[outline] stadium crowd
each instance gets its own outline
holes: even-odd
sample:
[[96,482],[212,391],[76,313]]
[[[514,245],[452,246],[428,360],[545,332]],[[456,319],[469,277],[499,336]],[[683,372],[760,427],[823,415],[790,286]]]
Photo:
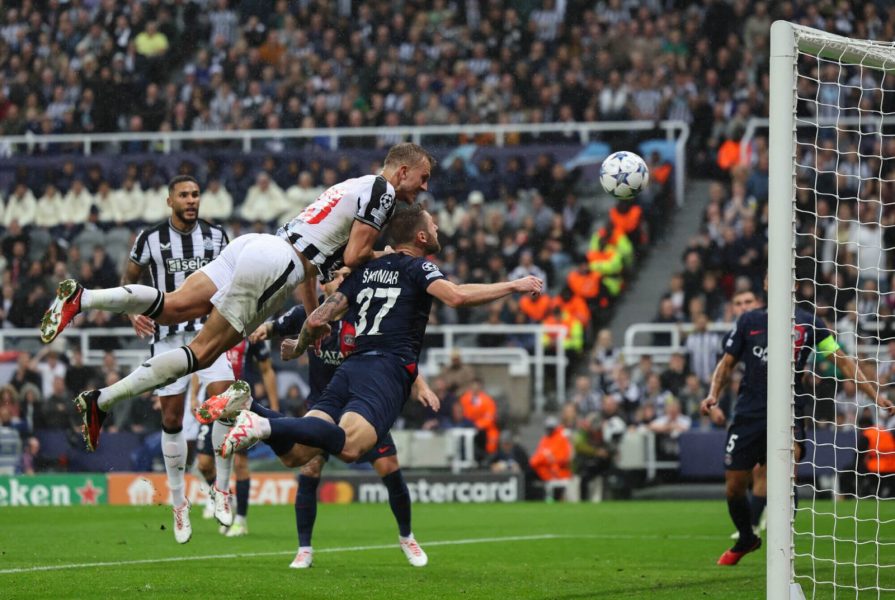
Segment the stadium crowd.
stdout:
[[[692,241],[658,308],[656,322],[695,323],[699,352],[675,354],[666,368],[647,357],[627,367],[601,324],[642,254],[655,240],[672,167],[649,155],[653,185],[636,203],[619,203],[606,215],[592,213],[579,194],[579,174],[545,152],[528,161],[517,155],[498,162],[488,156],[472,164],[458,158],[440,166],[426,204],[437,216],[443,242],[442,269],[460,282],[486,282],[533,273],[546,279],[550,293],[541,298],[513,300],[473,313],[438,307],[432,322],[557,323],[567,328],[566,350],[579,360],[569,405],[562,407],[560,426],[573,430],[574,469],[583,474],[609,469],[614,444],[625,427],[645,427],[671,438],[689,426],[712,426],[694,414],[710,375],[705,358],[713,342],[706,321],[731,321],[730,294],[741,285],[758,290],[767,256],[767,147],[756,137],[745,165],[728,158],[750,117],[767,115],[768,26],[779,17],[860,38],[895,39],[895,13],[868,1],[859,10],[847,3],[734,1],[662,2],[547,0],[540,2],[406,2],[398,13],[391,2],[262,2],[25,2],[4,6],[0,26],[0,134],[187,131],[485,123],[521,123],[679,119],[691,124],[688,167],[695,174],[714,178],[701,232]],[[48,303],[54,282],[73,274],[89,287],[116,285],[122,261],[139,226],[165,218],[166,179],[177,173],[197,173],[203,184],[202,217],[226,223],[231,236],[276,225],[298,212],[330,184],[369,171],[351,152],[394,144],[393,136],[341,139],[337,160],[287,158],[309,146],[272,135],[260,154],[162,164],[144,156],[158,147],[131,141],[113,150],[135,158],[112,165],[68,154],[75,146],[33,143],[31,154],[62,158],[56,166],[10,173],[0,212],[3,327],[33,327]],[[76,350],[52,347],[33,354],[21,353],[11,382],[1,391],[0,420],[28,434],[41,427],[66,427],[72,394],[121,375],[110,352],[101,367],[85,367]],[[407,414],[409,426],[434,427],[469,422],[483,431],[483,461],[506,469],[514,444],[499,434],[499,407],[492,410],[474,376],[459,386],[444,376],[432,386],[449,398],[437,420]],[[158,414],[147,395],[116,418],[114,426],[136,432],[158,428]],[[822,305],[828,321],[852,320],[858,336],[869,327],[842,294]],[[890,281],[865,279],[851,301],[892,309],[874,290],[891,290]],[[861,219],[822,250],[834,253],[871,227]],[[576,144],[574,136],[508,136],[506,143]],[[127,323],[98,312],[85,316],[90,326],[102,327]],[[220,149],[224,144],[184,141],[172,150]],[[308,145],[333,151],[329,136],[307,141]],[[848,213],[823,225],[826,232],[847,222]],[[491,144],[490,136],[442,141]],[[829,283],[847,275],[831,270],[823,275]],[[817,200],[818,214],[829,215],[833,207]],[[493,338],[478,343],[527,343]],[[815,247],[800,248],[807,259]]]

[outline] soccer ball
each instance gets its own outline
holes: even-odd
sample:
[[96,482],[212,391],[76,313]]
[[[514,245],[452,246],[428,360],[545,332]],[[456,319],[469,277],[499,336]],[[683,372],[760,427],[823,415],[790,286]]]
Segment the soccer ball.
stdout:
[[600,171],[600,181],[604,190],[619,199],[626,200],[634,197],[647,186],[649,179],[649,170],[644,160],[638,154],[628,151],[619,151],[610,155],[603,161]]

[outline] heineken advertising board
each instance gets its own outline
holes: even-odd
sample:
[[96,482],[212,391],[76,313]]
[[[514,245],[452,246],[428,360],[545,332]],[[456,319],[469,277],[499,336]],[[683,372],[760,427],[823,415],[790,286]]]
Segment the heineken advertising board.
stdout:
[[107,493],[106,474],[88,474],[59,474],[16,476],[0,476],[0,507],[13,506],[63,506],[107,504]]

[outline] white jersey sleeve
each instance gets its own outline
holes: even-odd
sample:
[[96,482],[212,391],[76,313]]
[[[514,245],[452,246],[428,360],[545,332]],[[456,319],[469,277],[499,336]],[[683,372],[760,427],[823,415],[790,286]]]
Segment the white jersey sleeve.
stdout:
[[395,212],[395,189],[383,176],[368,175],[363,177],[346,180],[327,189],[309,206],[276,233],[286,239],[311,262],[317,266],[322,276],[327,279],[330,273],[342,265],[342,258],[354,221],[359,221],[381,230]]

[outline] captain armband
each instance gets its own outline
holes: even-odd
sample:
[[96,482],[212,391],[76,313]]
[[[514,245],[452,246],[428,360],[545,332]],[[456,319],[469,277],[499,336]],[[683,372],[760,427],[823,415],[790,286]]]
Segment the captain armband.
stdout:
[[830,335],[817,344],[816,349],[825,359],[841,348],[834,336]]

